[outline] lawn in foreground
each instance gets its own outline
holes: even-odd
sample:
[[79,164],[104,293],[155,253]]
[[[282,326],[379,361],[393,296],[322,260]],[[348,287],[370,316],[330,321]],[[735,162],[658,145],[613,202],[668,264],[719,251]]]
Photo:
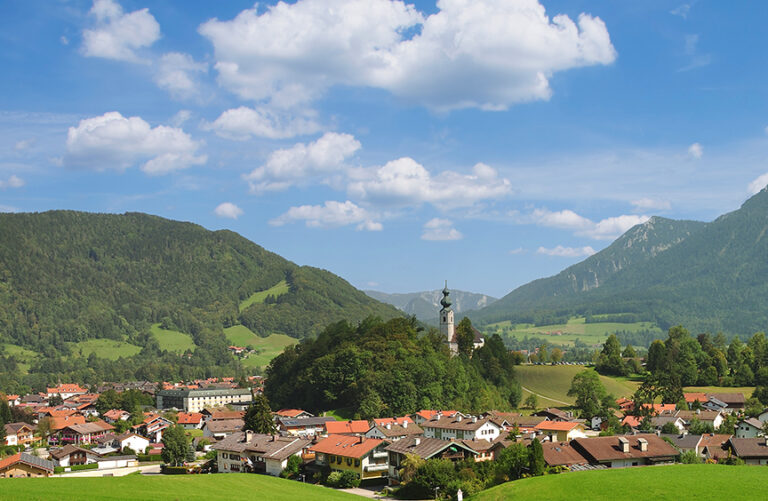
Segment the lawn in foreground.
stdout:
[[246,474],[210,474],[206,475],[153,476],[131,475],[122,477],[2,479],[0,497],[4,500],[166,500],[208,500],[212,501],[257,500],[282,501],[307,500],[331,501],[360,500],[360,497],[322,487],[262,475]]
[[498,501],[512,499],[522,499],[526,501],[547,500],[577,500],[612,501],[645,499],[649,500],[666,499],[673,500],[684,499],[711,500],[728,498],[743,499],[768,499],[768,468],[755,466],[695,465],[667,465],[568,473],[525,479],[507,483],[482,492],[472,497],[470,501]]
[[[546,400],[539,396],[539,406],[556,406],[563,405],[556,400],[575,404],[575,398],[567,395],[573,377],[587,368],[583,366],[553,365],[521,365],[515,367],[517,378],[521,386],[541,395],[555,400]],[[639,386],[638,382],[604,376],[599,377],[609,394],[619,397],[632,395]],[[524,391],[523,399],[527,397],[529,393]]]

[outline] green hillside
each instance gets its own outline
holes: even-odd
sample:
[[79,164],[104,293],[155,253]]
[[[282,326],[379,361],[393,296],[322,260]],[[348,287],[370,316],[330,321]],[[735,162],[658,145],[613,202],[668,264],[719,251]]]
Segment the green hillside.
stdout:
[[251,347],[255,348],[259,354],[252,354],[240,361],[244,367],[257,367],[262,368],[269,364],[269,362],[283,351],[288,346],[296,344],[297,340],[283,334],[272,334],[266,337],[258,336],[245,326],[239,325],[225,328],[224,332],[229,342],[236,346]]
[[657,500],[676,500],[690,498],[701,500],[720,500],[725,495],[738,499],[759,500],[768,498],[768,469],[754,466],[694,465],[678,465],[653,466],[568,473],[523,479],[497,486],[472,496],[471,501],[499,501],[513,499],[523,499],[527,501],[538,501],[586,499],[597,501],[634,501],[640,498]]
[[[586,368],[582,366],[557,365],[553,366],[543,365],[520,365],[515,368],[516,376],[523,389],[523,400],[531,393],[537,394],[539,398],[539,406],[561,406],[565,403],[573,405],[575,398],[567,395],[569,389],[574,376]],[[601,381],[608,393],[616,397],[629,397],[635,392],[640,383],[622,378],[616,378],[605,376],[600,376]]]
[[293,501],[299,499],[327,501],[361,500],[360,497],[323,487],[262,475],[230,474],[211,474],[213,475],[155,476],[132,475],[106,478],[54,478],[4,479],[1,498],[8,501],[47,500],[78,501],[85,498],[96,501],[119,500],[187,500],[226,501],[264,499],[275,501]]
[[[315,335],[330,323],[342,320],[357,322],[372,315],[387,319],[402,315],[394,307],[377,302],[339,277],[320,269],[298,266],[230,231],[210,231],[195,224],[173,221],[141,213],[97,214],[68,211],[53,211],[42,213],[0,213],[0,345],[13,345],[6,355],[20,348],[39,354],[33,361],[29,358],[5,361],[0,354],[0,384],[9,391],[23,379],[8,372],[30,372],[21,384],[37,389],[60,378],[81,381],[191,377],[209,375],[207,369],[232,374],[240,368],[227,349],[228,343],[222,328],[240,323],[261,337],[279,333],[298,339]],[[132,355],[137,359],[128,364],[110,365],[109,360]],[[99,363],[84,363],[92,353],[104,360]],[[195,352],[182,363],[179,355],[188,349]],[[106,351],[107,345],[100,340],[114,341]]]
[[651,321],[664,330],[681,323],[696,333],[705,331],[747,335],[768,328],[768,311],[764,306],[768,301],[768,239],[768,188],[743,203],[740,209],[722,216],[709,224],[654,218],[631,229],[606,249],[552,277],[538,280],[520,287],[495,303],[472,315],[473,320],[486,324],[508,320],[517,323],[547,324],[560,322],[574,315],[607,314],[622,317],[621,322]]

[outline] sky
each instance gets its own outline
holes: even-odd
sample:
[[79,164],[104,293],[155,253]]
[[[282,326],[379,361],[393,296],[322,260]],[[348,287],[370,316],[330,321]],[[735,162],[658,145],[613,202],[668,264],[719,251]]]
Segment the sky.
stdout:
[[331,270],[361,289],[408,292],[440,288],[446,279],[452,288],[501,296],[534,279],[552,275],[602,249],[627,230],[653,216],[708,221],[733,210],[768,183],[768,32],[764,28],[768,2],[559,0],[451,0],[408,2],[384,0],[301,0],[286,2],[103,0],[32,0],[2,2],[0,11],[0,212],[31,212],[64,209],[105,213],[142,212],[199,224],[211,230],[229,229],[297,263]]

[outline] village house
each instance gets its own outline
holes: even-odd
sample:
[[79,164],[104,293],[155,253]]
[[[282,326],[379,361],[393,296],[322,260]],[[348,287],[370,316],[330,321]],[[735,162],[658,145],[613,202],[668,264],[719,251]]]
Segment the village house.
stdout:
[[311,441],[303,438],[256,434],[250,431],[238,431],[225,438],[220,442],[213,445],[212,449],[217,451],[217,462],[220,472],[226,473],[237,472],[244,472],[265,473],[270,475],[277,476],[286,468],[288,459],[295,455],[301,457],[307,454]]
[[735,430],[735,434],[736,438],[754,438],[763,436],[763,423],[755,418],[749,418],[739,422]]
[[568,442],[576,438],[586,437],[584,426],[580,423],[576,422],[560,421],[544,421],[536,425],[535,430],[545,436],[551,441],[556,442]]
[[121,451],[126,448],[133,450],[136,454],[144,454],[145,451],[150,444],[150,440],[147,438],[133,432],[127,432],[120,435],[109,434],[102,438],[99,442],[102,446],[111,447],[118,451]]
[[315,453],[315,465],[322,467],[328,466],[332,471],[353,471],[362,480],[386,477],[388,472],[388,453],[384,448],[385,443],[379,439],[370,439],[363,437],[344,435],[331,435],[311,447],[311,451]]
[[9,406],[13,407],[19,405],[21,402],[20,395],[10,394],[6,395],[7,401],[9,405]]
[[364,420],[351,420],[347,421],[327,421],[324,425],[324,434],[329,435],[363,435],[370,429],[370,425],[368,421]]
[[88,422],[81,424],[77,424],[69,425],[58,431],[55,439],[55,443],[60,444],[90,444],[95,443],[106,435],[108,431],[114,429],[112,426],[102,421],[103,422]]
[[551,467],[565,467],[570,468],[578,465],[583,466],[589,464],[589,460],[580,453],[579,450],[571,446],[569,442],[553,441],[549,442],[544,442],[541,444],[545,463]]
[[438,414],[430,420],[423,423],[424,435],[427,438],[439,438],[444,440],[483,439],[492,441],[498,438],[503,428],[490,417],[479,418],[475,416],[465,418],[462,414],[458,413],[451,417]]
[[527,434],[535,432],[536,426],[543,422],[548,421],[548,418],[543,416],[531,416],[515,415],[512,413],[493,413],[489,415],[498,423],[500,419],[505,425],[504,427],[506,431],[513,431],[516,427],[519,434]]
[[710,393],[706,395],[711,402],[713,398],[725,404],[725,412],[730,413],[734,411],[742,411],[745,407],[746,400],[743,393]]
[[565,411],[555,408],[546,408],[532,414],[533,416],[544,417],[551,421],[570,421],[574,420],[573,413],[569,411]]
[[207,438],[212,438],[216,440],[220,440],[242,430],[244,423],[244,419],[229,419],[225,420],[207,420],[203,426],[203,436]]
[[278,417],[291,418],[295,419],[306,418],[312,418],[316,416],[306,411],[299,409],[281,409],[273,413]]
[[179,412],[177,415],[177,424],[181,426],[185,429],[200,429],[203,424],[203,419],[204,415],[201,413],[195,413]]
[[25,446],[35,443],[37,440],[34,435],[35,429],[34,425],[21,422],[17,423],[9,423],[4,425],[5,435],[6,435],[5,442],[5,446]]
[[92,451],[78,447],[72,444],[68,444],[63,447],[50,450],[50,456],[56,466],[65,467],[88,464],[96,462],[100,456]]
[[203,421],[218,421],[222,420],[243,419],[245,415],[245,411],[238,410],[234,411],[230,410],[213,410],[205,409],[201,412],[204,416]]
[[672,464],[679,453],[673,446],[654,434],[640,434],[636,435],[580,438],[571,441],[571,446],[575,448],[592,464],[601,464],[611,468],[663,464]]
[[724,419],[722,412],[709,410],[682,410],[676,412],[673,416],[683,419],[686,428],[689,427],[692,420],[697,419],[702,423],[711,425],[715,429],[719,428],[722,424]]
[[439,414],[443,416],[451,417],[457,414],[459,414],[458,411],[452,410],[443,411],[437,410],[420,410],[410,416],[414,423],[421,426],[424,422],[432,419]]
[[759,438],[731,438],[728,442],[728,446],[734,455],[740,458],[748,465],[768,465],[768,438],[761,437]]
[[704,459],[709,459],[719,461],[727,458],[729,453],[729,448],[728,443],[732,436],[725,434],[704,434],[701,438],[697,452]]
[[364,434],[368,438],[376,438],[385,440],[389,442],[400,440],[409,436],[423,435],[423,429],[409,420],[405,420],[399,424],[389,421],[382,424],[378,424],[374,423],[372,427]]
[[78,395],[82,395],[88,393],[88,390],[79,386],[78,384],[59,384],[58,386],[51,388],[47,388],[46,394],[48,399],[55,396],[58,396],[62,398],[62,400],[66,400],[73,396]]
[[695,451],[698,455],[700,452],[701,442],[702,436],[700,435],[688,434],[686,431],[679,434],[660,434],[659,436],[669,441],[682,453],[690,451]]
[[686,422],[681,418],[676,416],[668,415],[663,415],[659,416],[654,416],[649,419],[654,429],[661,430],[666,424],[671,423],[675,426],[679,433],[683,433],[686,429]]
[[125,421],[130,419],[130,413],[121,409],[110,409],[103,414],[103,419],[108,422],[113,424],[119,421]]
[[25,452],[21,452],[0,460],[0,478],[16,478],[39,477],[48,477],[54,472],[54,464],[52,461],[41,459]]
[[143,422],[133,426],[132,430],[138,434],[147,437],[152,442],[161,442],[163,431],[174,423],[158,414],[146,413]]
[[389,484],[394,485],[399,484],[399,471],[405,458],[409,455],[414,455],[423,459],[447,459],[453,461],[461,461],[468,458],[474,458],[477,453],[462,443],[434,438],[414,437],[408,437],[388,445],[384,448],[388,455]]
[[285,434],[303,437],[320,435],[324,433],[326,423],[335,419],[329,417],[311,417],[297,418],[279,417],[276,424],[279,431]]

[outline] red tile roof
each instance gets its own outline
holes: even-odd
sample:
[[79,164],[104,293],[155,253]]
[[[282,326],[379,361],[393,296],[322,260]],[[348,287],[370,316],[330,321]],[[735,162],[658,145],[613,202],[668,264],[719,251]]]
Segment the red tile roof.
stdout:
[[405,417],[381,418],[374,418],[373,420],[376,425],[381,425],[392,424],[401,425],[406,422],[413,423],[410,417],[404,416]]
[[47,388],[47,394],[70,393],[87,393],[88,390],[79,386],[78,384],[60,384],[56,387],[52,388]]
[[329,421],[325,423],[325,429],[328,434],[343,434],[366,433],[371,427],[368,421],[362,420],[357,420],[353,421]]
[[306,411],[299,409],[281,409],[276,412],[277,416],[292,417],[296,417],[303,413],[307,412]]
[[52,431],[57,431],[65,428],[68,426],[82,424],[86,423],[86,418],[81,415],[70,415],[72,416],[54,417],[50,418],[50,427]]
[[178,421],[177,419],[178,424],[199,424],[203,418],[203,414],[199,413],[191,413],[181,412],[177,414]]
[[627,425],[633,428],[635,428],[639,426],[642,420],[641,418],[637,416],[628,415],[624,417],[624,418],[621,422],[622,425]]
[[309,449],[316,452],[360,459],[378,446],[383,443],[383,440],[343,435],[332,435],[313,446]]
[[104,417],[111,419],[116,420],[120,419],[122,416],[128,414],[127,412],[121,409],[112,409],[104,413]]
[[702,392],[692,392],[690,393],[684,393],[684,397],[687,403],[691,404],[698,400],[701,403],[705,403],[709,400],[706,394]]
[[543,421],[535,426],[535,430],[556,431],[569,431],[577,427],[582,427],[584,426],[577,422],[563,421]]
[[452,416],[458,412],[454,410],[439,411],[441,410],[420,410],[414,414],[424,418],[422,419],[430,420],[434,417],[439,413],[441,413],[445,416]]

